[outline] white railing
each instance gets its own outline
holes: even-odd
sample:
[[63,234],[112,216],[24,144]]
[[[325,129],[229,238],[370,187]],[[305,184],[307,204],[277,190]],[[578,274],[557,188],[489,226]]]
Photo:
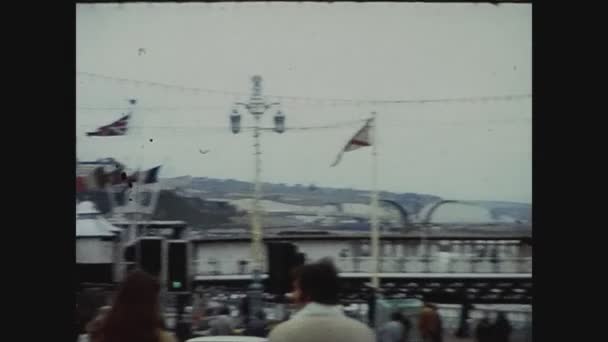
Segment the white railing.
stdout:
[[[502,258],[495,260],[491,258],[467,257],[453,257],[449,258],[431,257],[385,257],[380,259],[380,272],[383,273],[531,273],[532,263],[531,258]],[[372,262],[371,257],[364,257],[354,258],[340,258],[336,260],[336,266],[343,272],[371,272]]]
[[[410,256],[406,257],[384,257],[380,259],[380,273],[477,273],[481,274],[488,273],[532,273],[532,257],[504,257],[497,259],[485,257],[453,256],[448,258],[435,256],[429,257]],[[238,274],[249,275],[251,261],[247,259],[247,266],[239,268],[236,262],[234,264],[217,260],[198,260],[195,264],[196,275],[234,275]],[[373,262],[371,257],[347,257],[333,259],[340,272],[355,273],[372,273]]]

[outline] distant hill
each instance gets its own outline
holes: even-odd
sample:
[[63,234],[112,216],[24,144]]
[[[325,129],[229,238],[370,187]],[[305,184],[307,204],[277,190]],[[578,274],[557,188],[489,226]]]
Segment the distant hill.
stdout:
[[[279,183],[263,183],[263,199],[272,200],[297,205],[320,206],[333,203],[358,203],[365,204],[369,203],[369,191],[345,188],[332,188],[298,184],[290,185]],[[203,177],[193,177],[189,186],[193,190],[200,192],[203,197],[212,198],[228,198],[233,199],[250,198],[253,191],[253,182],[230,179],[219,179]],[[498,220],[531,222],[531,205],[526,203],[520,203],[500,201],[466,201],[473,204],[478,205],[490,211],[492,217]],[[441,200],[441,197],[429,194],[409,193],[400,193],[381,191],[379,198],[396,202],[412,215],[417,214],[423,207]]]
[[[306,186],[300,184],[292,185],[269,183],[263,183],[264,198],[298,205],[322,205],[332,203],[369,203],[369,191],[363,190],[340,188],[327,188],[310,185]],[[253,190],[253,184],[249,182],[230,179],[218,179],[202,177],[194,177],[190,185],[193,189],[204,192],[205,197],[233,198],[242,197],[251,197]],[[411,213],[415,213],[428,204],[441,200],[441,197],[426,194],[406,193],[396,193],[381,191],[380,198],[397,202]]]
[[[244,214],[237,211],[237,208],[231,205],[227,202],[206,200],[198,197],[184,196],[175,191],[167,190],[161,190],[159,196],[156,208],[152,218],[156,220],[181,220],[186,222],[191,226],[195,228],[205,227],[211,225],[218,225],[230,223],[232,218],[237,217]],[[111,207],[109,197],[107,193],[103,191],[84,192],[77,194],[77,198],[80,202],[85,200],[94,202],[97,209],[103,214],[109,213]]]
[[206,201],[200,198],[181,196],[172,191],[161,190],[157,206],[153,218],[157,220],[182,220],[187,222],[190,226],[199,227],[229,223],[230,218],[238,214],[235,207],[223,202]]
[[472,202],[489,210],[495,219],[499,219],[502,217],[510,217],[517,220],[525,222],[531,222],[532,218],[532,205],[527,203],[508,202],[502,201],[472,201]]
[[[161,191],[154,218],[164,220],[184,220],[194,227],[214,226],[233,223],[245,212],[239,212],[231,203],[240,203],[240,199],[252,198],[253,186],[251,182],[229,179],[220,179],[187,176],[162,180],[164,190]],[[365,190],[320,187],[312,185],[307,186],[299,184],[294,185],[267,183],[263,183],[263,200],[300,207],[320,207],[326,205],[343,204],[347,203],[351,206],[359,204],[370,204],[369,192]],[[532,218],[531,204],[501,201],[465,201],[471,204],[487,209],[492,219],[501,222],[531,222]],[[414,217],[425,207],[443,199],[441,197],[428,194],[408,193],[398,193],[382,191],[379,199],[396,202]],[[110,206],[107,193],[101,191],[77,194],[79,200],[93,200],[102,213],[108,213]],[[364,208],[359,210],[368,211]]]

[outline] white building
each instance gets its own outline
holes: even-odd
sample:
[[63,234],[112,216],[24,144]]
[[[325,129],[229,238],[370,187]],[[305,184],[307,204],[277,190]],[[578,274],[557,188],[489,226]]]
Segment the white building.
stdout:
[[110,283],[113,279],[113,265],[116,259],[116,242],[119,236],[120,229],[109,223],[100,213],[95,207],[93,202],[85,201],[78,204],[76,210],[76,258],[77,272],[80,282],[91,282]]
[[[419,273],[423,272],[440,273],[531,273],[531,247],[526,237],[515,234],[501,233],[496,234],[486,233],[482,236],[462,236],[438,232],[427,236],[416,234],[382,234],[380,243],[381,273]],[[299,252],[305,253],[308,261],[313,261],[328,257],[333,259],[339,269],[347,273],[364,273],[372,271],[372,261],[369,234],[350,232],[326,232],[329,234],[299,234],[295,232],[284,234],[274,232],[265,234],[265,242],[282,241],[296,244]],[[201,279],[214,276],[248,275],[251,271],[251,243],[248,234],[235,234],[231,236],[209,236],[191,239],[192,247],[192,275]],[[454,228],[446,228],[452,232]]]

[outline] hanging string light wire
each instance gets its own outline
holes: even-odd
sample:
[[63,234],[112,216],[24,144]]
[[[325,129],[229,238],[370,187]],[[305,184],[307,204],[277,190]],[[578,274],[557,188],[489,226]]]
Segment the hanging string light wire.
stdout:
[[[378,100],[372,99],[368,100],[352,99],[319,98],[309,97],[276,95],[270,94],[266,96],[284,102],[305,102],[306,105],[317,106],[362,105],[419,104],[442,103],[478,102],[501,101],[512,101],[532,98],[532,94],[516,94],[468,97],[413,99]],[[207,94],[228,96],[232,97],[237,96],[248,96],[249,94],[244,92],[188,87],[178,85],[116,77],[94,73],[78,71],[77,74],[83,76],[98,79],[103,79],[123,83],[130,83],[139,86],[159,87],[166,90],[173,89],[183,93],[187,92],[195,94],[199,94],[203,93]]]

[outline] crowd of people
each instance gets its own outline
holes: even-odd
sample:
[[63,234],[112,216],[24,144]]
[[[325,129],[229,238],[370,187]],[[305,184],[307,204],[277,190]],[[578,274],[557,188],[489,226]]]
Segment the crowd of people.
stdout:
[[[208,335],[235,335],[239,322],[243,329],[238,333],[247,336],[265,337],[271,342],[313,342],[320,341],[353,342],[406,342],[411,340],[413,328],[416,328],[423,342],[443,342],[443,326],[437,307],[427,302],[415,319],[417,324],[413,324],[412,320],[398,311],[391,313],[390,321],[378,327],[375,332],[365,324],[346,315],[339,304],[339,280],[337,270],[331,262],[323,261],[302,265],[294,273],[293,290],[291,297],[297,311],[290,317],[286,317],[278,324],[271,327],[264,311],[260,310],[250,317],[247,313],[241,323],[231,316],[229,308],[225,306],[213,314],[207,313],[211,318],[207,324]],[[79,336],[81,342],[167,342],[185,341],[189,337],[187,333],[176,336],[168,332],[161,314],[159,297],[160,285],[157,279],[141,271],[133,271],[124,279],[110,306],[102,306],[95,317],[86,325],[86,333]],[[491,323],[488,316],[481,320],[476,329],[476,337],[479,342],[507,342],[512,328],[503,314],[499,314],[495,322]]]

